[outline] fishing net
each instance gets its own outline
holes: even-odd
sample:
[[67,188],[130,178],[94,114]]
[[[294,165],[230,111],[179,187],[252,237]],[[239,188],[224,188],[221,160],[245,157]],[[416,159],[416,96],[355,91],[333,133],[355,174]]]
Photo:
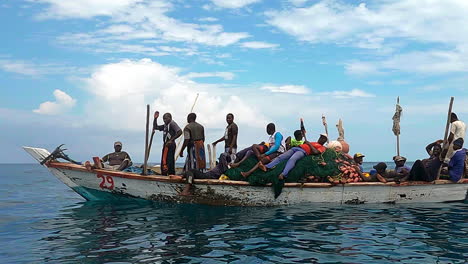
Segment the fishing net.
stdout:
[[[285,182],[297,182],[306,181],[303,179],[308,176],[312,175],[321,179],[320,182],[325,182],[327,176],[332,176],[340,174],[339,165],[336,160],[341,159],[349,160],[349,156],[345,156],[345,154],[335,152],[333,149],[328,149],[320,155],[313,155],[307,156],[298,161],[293,169],[289,172],[288,176],[285,180]],[[282,171],[288,161],[283,161],[273,168],[265,172],[259,169],[255,171],[248,177],[247,181],[252,185],[264,185],[272,182],[275,193],[281,192],[282,184],[278,179],[278,176]],[[255,157],[251,157],[246,160],[238,167],[229,169],[225,173],[229,178],[231,180],[240,180],[245,181],[246,179],[239,173],[250,170],[258,161]]]

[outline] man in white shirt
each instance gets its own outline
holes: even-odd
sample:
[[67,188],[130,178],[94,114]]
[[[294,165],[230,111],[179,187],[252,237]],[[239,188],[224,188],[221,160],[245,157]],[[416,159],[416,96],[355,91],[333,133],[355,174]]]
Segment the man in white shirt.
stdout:
[[464,140],[466,132],[466,125],[463,121],[459,120],[458,119],[457,115],[455,113],[451,113],[451,124],[450,133],[447,144],[448,148],[448,149],[445,150],[446,152],[444,163],[449,163],[449,162],[453,155],[454,150],[453,147],[453,142],[458,139],[461,138]]

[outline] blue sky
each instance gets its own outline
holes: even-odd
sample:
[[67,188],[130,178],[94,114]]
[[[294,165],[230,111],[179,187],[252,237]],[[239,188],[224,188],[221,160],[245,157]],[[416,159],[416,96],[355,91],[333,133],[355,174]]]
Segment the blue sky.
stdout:
[[[289,0],[277,1],[255,0],[158,1],[130,0],[45,0],[7,1],[0,3],[1,40],[0,49],[0,122],[2,130],[0,160],[5,163],[33,161],[19,147],[27,145],[51,149],[62,143],[67,144],[69,155],[79,160],[90,160],[92,156],[102,156],[111,151],[113,141],[122,140],[125,148],[137,162],[142,160],[144,145],[145,105],[150,103],[152,111],[172,112],[175,120],[182,126],[198,92],[199,98],[195,108],[199,122],[205,125],[208,143],[223,135],[226,113],[233,112],[240,129],[239,144],[241,148],[266,139],[265,128],[267,123],[274,122],[282,133],[289,136],[298,126],[300,116],[305,119],[309,140],[324,131],[321,122],[322,113],[328,117],[330,139],[338,137],[335,125],[340,117],[344,122],[345,136],[351,147],[351,153],[362,152],[368,161],[390,160],[395,153],[395,138],[391,130],[396,97],[400,96],[403,109],[401,144],[401,154],[412,160],[426,157],[424,147],[430,142],[443,137],[450,96],[455,96],[454,110],[463,121],[468,114],[468,28],[468,2],[464,0],[399,0],[389,1]],[[161,134],[156,134],[150,161],[157,162],[160,156]]]

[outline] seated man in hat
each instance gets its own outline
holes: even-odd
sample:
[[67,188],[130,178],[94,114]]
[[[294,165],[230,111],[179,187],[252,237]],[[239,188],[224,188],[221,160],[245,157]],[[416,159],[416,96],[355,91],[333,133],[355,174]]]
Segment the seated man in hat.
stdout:
[[[130,157],[128,153],[124,151],[122,151],[122,142],[118,141],[114,143],[114,148],[115,152],[111,153],[108,154],[103,157],[102,156],[101,163],[102,163],[104,168],[108,169],[117,170],[121,171],[132,165],[132,162]],[[104,163],[108,161],[108,164]]]
[[401,156],[394,156],[393,159],[396,166],[395,167],[393,175],[395,178],[396,179],[407,179],[409,175],[411,168],[405,165],[406,159],[405,157]]
[[448,169],[449,179],[454,182],[458,182],[463,177],[466,155],[466,151],[467,151],[463,146],[464,142],[463,138],[459,138],[454,141],[453,142],[453,154],[448,165]]
[[386,171],[387,167],[386,163],[382,162],[381,162],[376,165],[372,167],[375,169],[370,170],[369,175],[370,173],[370,179],[368,180],[364,179],[364,180],[374,182],[380,182],[385,183],[389,181],[391,181],[394,179],[391,179],[389,173]]

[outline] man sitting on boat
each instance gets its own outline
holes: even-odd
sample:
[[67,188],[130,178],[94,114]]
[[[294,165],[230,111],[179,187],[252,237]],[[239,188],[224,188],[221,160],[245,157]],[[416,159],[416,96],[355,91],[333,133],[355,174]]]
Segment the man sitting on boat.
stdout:
[[181,157],[183,157],[183,151],[187,146],[187,156],[184,168],[185,172],[192,169],[203,171],[206,167],[206,162],[204,144],[205,136],[204,131],[204,127],[200,124],[196,122],[196,113],[190,113],[187,117],[187,124],[184,129],[184,142],[180,154]]
[[229,169],[229,164],[231,161],[231,156],[227,153],[221,153],[218,159],[219,162],[217,164],[214,168],[206,172],[202,172],[198,170],[194,169],[189,170],[185,172],[183,176],[187,177],[187,178],[191,176],[194,178],[199,179],[219,179],[220,176]]
[[157,120],[159,116],[159,112],[154,113],[154,120],[153,129],[156,130],[163,131],[163,146],[161,160],[161,175],[175,175],[175,153],[176,147],[175,140],[182,135],[182,131],[176,122],[172,119],[172,115],[169,113],[165,113],[163,116],[164,125],[157,125]]
[[395,178],[400,180],[409,178],[408,177],[411,169],[409,166],[405,165],[406,159],[405,157],[401,156],[394,156],[393,158],[395,165],[394,173],[393,174]]
[[[252,147],[252,151],[255,155],[260,163],[264,164],[268,164],[275,158],[284,153],[285,149],[285,143],[283,137],[281,133],[276,131],[274,123],[269,123],[266,128],[267,134],[270,135],[268,142],[269,143],[264,145],[269,146],[268,150],[262,154],[261,153],[264,149],[264,147],[260,145]],[[255,166],[246,172],[240,172],[245,177],[249,177],[244,175],[249,175],[259,167]],[[239,165],[249,157],[247,153],[242,160],[235,164],[233,164],[233,168]]]
[[296,147],[304,143],[303,136],[303,132],[300,130],[296,130],[294,133],[294,137],[293,139],[290,135],[285,141],[287,151],[293,147]]
[[[408,175],[407,180],[412,181],[425,181],[430,182],[436,180],[438,172],[442,164],[440,155],[442,151],[441,142],[442,144],[443,140],[438,140],[426,146],[426,150],[430,157],[427,159],[420,160],[416,160]],[[406,181],[406,178],[403,178],[402,181]]]
[[385,183],[389,181],[390,179],[390,177],[387,171],[386,172],[387,167],[386,163],[382,162],[381,162],[374,166],[373,165],[373,169],[369,171],[370,177],[371,178],[367,181],[376,182],[378,182],[377,181]]
[[453,142],[453,154],[448,165],[448,169],[449,179],[454,182],[456,182],[460,181],[463,176],[466,156],[466,151],[467,151],[464,147],[463,149],[464,140],[461,138],[459,138],[454,141]]
[[[289,172],[294,168],[297,161],[308,155],[318,155],[325,152],[326,148],[323,146],[327,141],[327,137],[325,134],[321,134],[317,142],[310,142],[306,141],[302,144],[297,147],[294,147],[279,156],[266,165],[263,165],[260,161],[256,166],[265,171],[274,167],[283,161],[287,160],[286,166],[278,177],[279,180],[283,180],[287,177]],[[243,174],[244,177],[247,177],[251,174],[245,175]]]
[[[128,153],[124,151],[122,151],[122,142],[118,141],[114,143],[114,148],[115,152],[111,153],[108,154],[103,157],[102,156],[101,163],[102,163],[104,168],[106,169],[117,170],[121,171],[132,165],[131,159]],[[104,163],[108,161],[108,164]]]
[[250,147],[244,149],[238,152],[234,161],[235,162],[230,165],[234,168],[238,167],[238,166],[252,155],[254,155],[259,159],[260,159],[260,155],[268,151],[269,147],[268,143],[262,142],[259,144],[254,144]]

